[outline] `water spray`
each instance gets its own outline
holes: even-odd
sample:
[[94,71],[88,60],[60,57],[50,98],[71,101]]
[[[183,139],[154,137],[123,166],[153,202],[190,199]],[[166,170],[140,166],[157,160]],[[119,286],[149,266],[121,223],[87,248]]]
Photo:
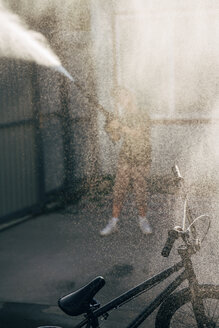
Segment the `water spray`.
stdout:
[[0,0],[0,57],[12,58],[19,59],[27,61],[33,61],[39,65],[49,67],[59,72],[64,75],[73,82],[74,80],[72,76],[68,72],[62,65],[61,62],[54,52],[51,49],[45,37],[40,33],[30,30],[24,23],[19,16],[12,13],[4,6]]
[[52,67],[54,70],[62,74],[66,77],[72,82],[76,82],[75,80],[65,68],[61,65],[60,66],[56,66]]
[[50,48],[46,39],[42,34],[28,29],[28,28],[20,18],[19,16],[12,13],[7,9],[5,8],[0,0],[0,57],[4,57],[11,58],[20,59],[28,61],[32,61],[39,65],[48,67],[60,73],[66,77],[72,82],[84,93],[86,93],[81,86],[70,74],[62,65],[60,60],[54,52]]

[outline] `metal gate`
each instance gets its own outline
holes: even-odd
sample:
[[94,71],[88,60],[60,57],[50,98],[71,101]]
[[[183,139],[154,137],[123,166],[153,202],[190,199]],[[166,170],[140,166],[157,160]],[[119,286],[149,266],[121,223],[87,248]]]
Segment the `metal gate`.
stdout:
[[[63,128],[67,113],[67,107],[60,95],[60,83],[54,83],[59,79],[54,79],[53,74],[48,69],[38,68],[33,64],[17,61],[5,59],[0,61],[0,71],[1,75],[0,86],[0,215],[1,221],[41,210],[51,195],[58,195],[60,191],[64,190],[66,186],[66,169],[68,165],[68,147]],[[62,115],[64,109],[66,116]]]

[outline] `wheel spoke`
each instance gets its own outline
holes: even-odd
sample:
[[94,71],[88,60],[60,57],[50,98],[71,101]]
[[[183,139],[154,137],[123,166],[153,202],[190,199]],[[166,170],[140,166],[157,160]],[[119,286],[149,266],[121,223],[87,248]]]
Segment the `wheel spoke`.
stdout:
[[[179,302],[180,298],[177,301],[178,306],[174,307],[174,301],[170,307],[170,320],[167,315],[167,320],[168,324],[166,325],[164,320],[159,327],[183,328],[185,327],[190,328],[194,327],[197,328],[197,324],[194,312],[191,301],[191,299],[187,299],[187,300],[183,302],[183,298],[181,303]],[[213,294],[212,290],[206,290],[206,292],[201,296],[204,306],[205,313],[207,321],[210,326],[215,328],[218,327],[219,311],[219,297],[216,287]],[[162,310],[165,318],[168,313],[168,306]]]
[[[194,315],[192,314],[192,310],[191,308],[191,312],[188,312],[182,309],[180,309],[176,312],[181,313],[183,313],[181,314],[185,317],[184,318],[186,317],[184,316],[189,317],[194,320]],[[190,309],[190,308],[188,305],[187,307]]]
[[[206,313],[209,318],[211,314],[211,312],[210,312],[212,301],[212,299],[208,300],[210,299],[205,299],[207,300],[203,300],[205,312]],[[209,303],[210,301],[210,305],[208,305]]]
[[[178,309],[178,310],[174,317],[174,321],[173,321],[171,326],[175,328],[176,326],[187,327],[196,327],[195,319],[191,305],[191,303],[186,303],[182,308]],[[176,321],[177,325],[175,323]]]
[[218,307],[218,304],[219,302],[216,302],[216,305],[213,313],[212,320],[212,322],[215,318],[217,323],[218,320],[218,316],[216,319],[215,317],[216,311]]
[[[181,328],[179,327],[179,323],[182,327],[187,327],[188,328],[188,324],[189,323],[186,323],[181,320],[179,322],[179,319],[176,320],[175,318],[174,320],[171,324],[171,327],[176,328],[177,327]],[[197,326],[193,325],[191,326],[190,322],[189,324],[190,326],[189,327],[192,327],[190,328],[195,327]],[[177,325],[174,324],[177,323]]]

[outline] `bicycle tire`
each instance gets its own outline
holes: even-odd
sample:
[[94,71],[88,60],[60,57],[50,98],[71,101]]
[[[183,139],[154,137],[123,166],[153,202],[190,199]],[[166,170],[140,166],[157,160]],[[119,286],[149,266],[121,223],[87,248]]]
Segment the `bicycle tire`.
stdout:
[[[166,328],[197,327],[191,303],[191,293],[189,288],[185,288],[178,292],[174,293],[167,298],[162,304],[157,314],[155,324],[155,328]],[[201,297],[203,301],[207,315],[211,324],[210,327],[219,327],[219,286],[213,285],[199,285],[199,297]],[[208,306],[211,308],[209,310]]]

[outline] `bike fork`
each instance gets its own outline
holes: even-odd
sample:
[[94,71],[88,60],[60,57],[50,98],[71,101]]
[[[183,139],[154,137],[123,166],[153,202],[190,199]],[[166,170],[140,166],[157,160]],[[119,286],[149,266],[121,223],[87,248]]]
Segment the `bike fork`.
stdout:
[[190,288],[192,296],[192,306],[197,324],[198,328],[212,328],[212,327],[211,323],[209,323],[205,313],[205,310],[203,302],[201,298],[196,296],[198,293],[197,286],[191,286],[190,284]]
[[178,250],[179,253],[182,259],[184,264],[185,270],[187,273],[187,279],[189,284],[189,288],[191,293],[191,299],[193,311],[194,313],[198,328],[212,328],[212,325],[209,323],[206,315],[204,306],[203,301],[199,296],[199,290],[197,278],[192,265],[191,256],[188,252],[188,248],[181,246]]

